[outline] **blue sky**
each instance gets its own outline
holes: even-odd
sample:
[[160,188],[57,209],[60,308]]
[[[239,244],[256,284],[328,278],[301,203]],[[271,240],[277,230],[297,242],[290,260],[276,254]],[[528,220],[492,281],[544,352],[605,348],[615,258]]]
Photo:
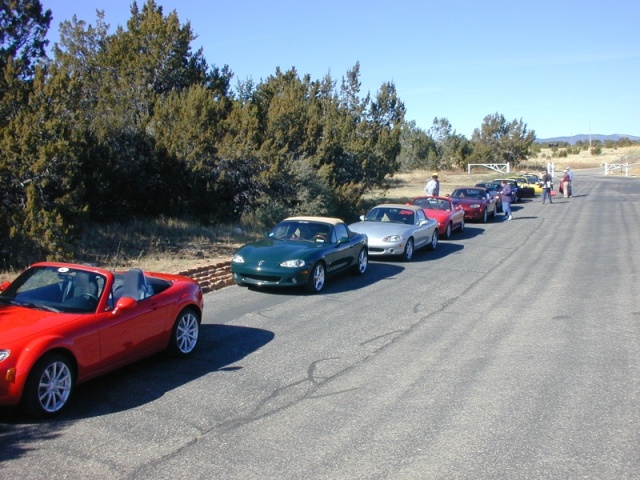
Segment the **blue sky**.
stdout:
[[[425,130],[431,127],[434,117],[447,118],[456,132],[470,138],[474,129],[480,127],[486,115],[501,113],[507,120],[520,119],[541,138],[587,134],[622,134],[640,136],[640,1],[612,0],[605,2],[566,1],[428,0],[322,0],[155,0],[166,15],[175,9],[182,24],[189,22],[197,37],[192,46],[194,50],[202,47],[209,65],[228,65],[238,79],[252,78],[256,83],[275,73],[276,67],[286,70],[295,67],[299,75],[309,74],[312,79],[320,79],[328,73],[338,82],[359,61],[363,95],[376,93],[384,82],[393,82],[407,110],[406,117]],[[54,13],[49,36],[52,43],[58,40],[59,22],[76,17],[94,25],[97,9],[103,10],[111,33],[128,21],[132,0],[41,0],[44,8]]]

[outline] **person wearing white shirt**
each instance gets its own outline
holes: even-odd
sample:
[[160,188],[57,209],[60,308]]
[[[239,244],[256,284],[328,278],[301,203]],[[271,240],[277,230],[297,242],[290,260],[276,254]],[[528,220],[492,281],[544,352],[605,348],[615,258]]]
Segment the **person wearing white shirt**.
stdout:
[[439,196],[439,188],[440,184],[438,178],[438,174],[433,172],[431,180],[428,181],[424,189],[424,190],[428,196]]

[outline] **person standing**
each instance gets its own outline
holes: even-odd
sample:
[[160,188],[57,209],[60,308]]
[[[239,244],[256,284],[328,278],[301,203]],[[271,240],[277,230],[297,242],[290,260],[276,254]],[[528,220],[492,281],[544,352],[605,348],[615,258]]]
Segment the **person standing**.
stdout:
[[431,180],[428,181],[424,189],[424,190],[428,196],[439,196],[439,189],[440,183],[438,179],[438,174],[433,172]]
[[502,186],[501,195],[502,205],[502,209],[505,217],[507,217],[506,220],[512,220],[511,205],[513,194],[513,189],[512,184],[504,180],[501,181]]
[[567,167],[566,170],[568,171],[569,179],[569,197],[572,197],[573,189],[572,191],[573,175],[573,171],[569,168],[571,167]]
[[569,172],[570,170],[568,166],[567,168],[565,168],[564,174],[561,182],[562,184],[562,190],[564,198],[569,198],[570,192],[569,190],[570,186],[570,177]]
[[551,191],[553,187],[552,184],[552,179],[550,174],[546,170],[541,177],[543,192],[542,203],[545,204],[545,202],[548,198],[549,203],[553,204],[551,197]]

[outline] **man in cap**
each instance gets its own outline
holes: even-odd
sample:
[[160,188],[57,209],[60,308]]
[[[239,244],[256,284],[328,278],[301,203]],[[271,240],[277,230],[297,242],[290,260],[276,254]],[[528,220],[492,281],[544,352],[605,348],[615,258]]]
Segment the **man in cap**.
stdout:
[[572,197],[572,189],[573,175],[573,171],[569,168],[571,167],[566,167],[566,171],[568,172],[569,178],[569,197]]
[[439,186],[440,186],[438,178],[438,174],[434,172],[432,176],[431,180],[428,181],[424,189],[424,190],[428,196],[439,196]]

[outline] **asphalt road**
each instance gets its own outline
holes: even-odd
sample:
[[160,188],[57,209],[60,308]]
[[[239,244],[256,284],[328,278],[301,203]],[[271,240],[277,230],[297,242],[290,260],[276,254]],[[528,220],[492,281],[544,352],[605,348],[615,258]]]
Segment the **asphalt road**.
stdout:
[[542,206],[540,197],[513,207],[514,220],[472,225],[433,252],[419,252],[412,263],[372,260],[366,276],[332,278],[320,296],[290,291],[260,291],[232,286],[207,295],[201,343],[194,357],[179,361],[158,356],[79,387],[68,411],[54,421],[36,423],[17,412],[0,413],[0,478],[245,479],[640,479],[640,180],[602,176],[600,171],[575,173],[575,196]]

